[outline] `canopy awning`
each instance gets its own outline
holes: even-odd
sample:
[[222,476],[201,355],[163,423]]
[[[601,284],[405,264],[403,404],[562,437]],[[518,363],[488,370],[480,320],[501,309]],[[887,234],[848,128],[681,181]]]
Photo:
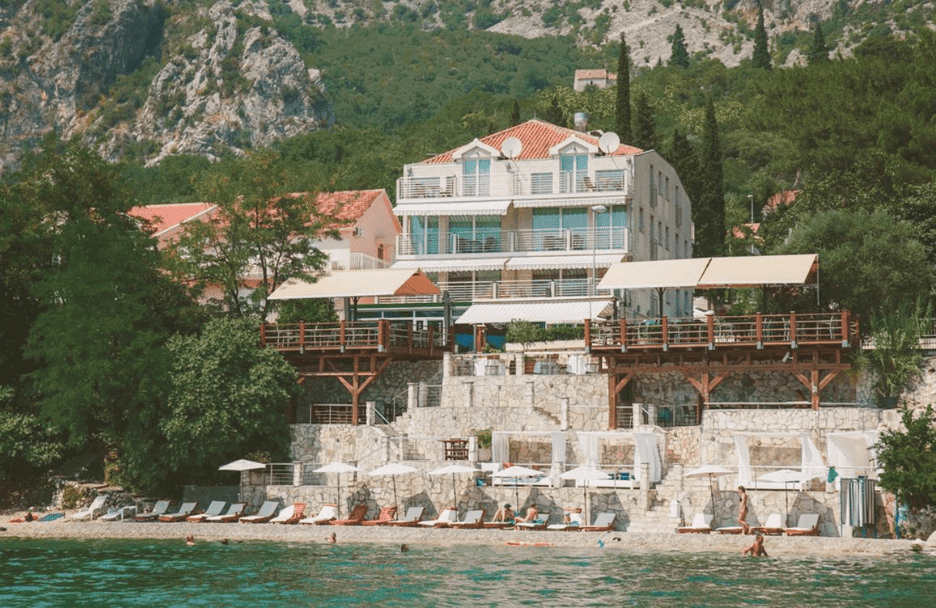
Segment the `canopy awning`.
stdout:
[[425,272],[447,272],[468,271],[501,270],[509,258],[500,257],[498,258],[475,258],[428,260],[409,260],[397,261],[392,265],[391,269],[419,269]]
[[280,300],[349,297],[438,295],[442,292],[422,272],[413,269],[381,269],[375,270],[336,271],[318,278],[313,284],[300,279],[289,279],[267,297],[271,300]]
[[598,289],[634,289],[657,288],[695,288],[709,263],[712,258],[693,258],[686,259],[631,262],[616,264],[610,267],[598,285]]
[[514,208],[533,208],[556,207],[590,207],[596,205],[612,206],[626,204],[626,197],[603,197],[601,198],[583,198],[569,199],[557,198],[541,199],[537,198],[521,199],[513,200]]
[[594,266],[604,268],[620,262],[623,258],[623,254],[601,255],[596,256],[586,255],[571,256],[567,254],[561,255],[515,257],[508,259],[505,268],[507,270],[567,269],[590,268]]
[[511,200],[502,200],[498,201],[446,202],[434,201],[430,202],[398,204],[393,210],[394,214],[398,216],[466,216],[489,215],[505,215],[508,208],[511,204]]
[[586,299],[577,298],[573,299],[529,300],[489,301],[472,304],[457,320],[456,324],[507,323],[516,320],[521,320],[551,324],[581,324],[586,318],[609,317],[613,312],[613,301],[608,298],[600,298]]
[[697,288],[704,289],[735,287],[754,287],[758,286],[804,284],[815,282],[814,268],[818,265],[816,253],[799,255],[754,256],[713,258],[700,279]]

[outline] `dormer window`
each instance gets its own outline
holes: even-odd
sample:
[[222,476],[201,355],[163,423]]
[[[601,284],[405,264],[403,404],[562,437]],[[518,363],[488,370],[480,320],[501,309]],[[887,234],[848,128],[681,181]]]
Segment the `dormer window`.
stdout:
[[463,196],[490,196],[490,176],[491,162],[490,158],[465,158],[463,161]]
[[588,172],[588,153],[580,153],[578,154],[563,154],[560,158],[560,189],[561,193],[582,192],[589,190],[590,183]]

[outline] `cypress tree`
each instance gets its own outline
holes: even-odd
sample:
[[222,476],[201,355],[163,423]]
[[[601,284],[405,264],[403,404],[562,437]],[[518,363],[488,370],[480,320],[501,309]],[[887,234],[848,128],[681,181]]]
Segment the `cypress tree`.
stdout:
[[552,124],[562,127],[566,127],[566,121],[557,97],[553,97],[550,105],[546,112],[546,121]]
[[711,256],[720,254],[725,240],[725,217],[722,152],[720,145],[717,121],[713,101],[707,103],[700,155],[700,186],[701,190],[698,200],[694,201],[692,217],[696,225],[696,239],[695,250],[698,256]]
[[656,138],[653,111],[652,107],[646,94],[641,92],[637,95],[635,106],[635,113],[634,140],[636,146],[645,149],[656,149]]
[[624,143],[631,143],[633,139],[633,134],[631,126],[632,117],[631,110],[629,67],[629,49],[626,43],[624,33],[621,34],[617,78],[615,122],[615,131]]
[[672,37],[671,52],[671,56],[669,61],[669,65],[678,66],[685,68],[689,68],[689,54],[685,44],[685,37],[680,25],[677,24],[676,29]]
[[813,37],[813,41],[807,53],[807,61],[810,66],[828,60],[829,49],[825,40],[821,24],[818,20],[814,23]]
[[511,112],[510,122],[511,126],[515,126],[521,122],[520,115],[520,108],[518,100],[514,100]]
[[698,158],[690,140],[678,130],[674,128],[670,147],[667,155],[667,159],[675,170],[683,186],[686,196],[694,203],[699,200],[701,187],[700,188]]
[[764,20],[763,8],[762,3],[758,2],[758,19],[754,34],[754,48],[752,58],[753,65],[767,70],[771,70],[771,60],[768,45],[768,40]]

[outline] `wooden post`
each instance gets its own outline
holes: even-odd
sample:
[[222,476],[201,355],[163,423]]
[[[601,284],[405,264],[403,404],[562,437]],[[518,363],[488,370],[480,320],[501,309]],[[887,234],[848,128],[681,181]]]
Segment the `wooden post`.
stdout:
[[305,346],[305,322],[300,320],[299,335],[299,348],[300,352],[304,352]]
[[756,339],[757,349],[763,349],[763,318],[761,313],[757,312],[755,315],[755,323]]
[[627,347],[627,326],[625,318],[621,318],[619,322],[620,334],[620,344],[622,352],[625,352]]
[[260,344],[261,348],[264,348],[266,344],[266,323],[262,321],[260,328]]
[[585,348],[586,352],[590,352],[592,344],[591,337],[591,319],[587,317],[584,321],[584,328]]
[[715,340],[714,333],[714,314],[706,315],[707,321],[707,330],[708,344],[710,349],[713,349]]
[[615,430],[617,427],[617,398],[618,394],[616,390],[616,384],[615,374],[608,374],[609,388],[609,411],[608,426],[609,430]]
[[795,311],[791,311],[790,316],[790,332],[791,348],[797,348],[797,336],[796,319],[796,315]]
[[661,329],[662,347],[664,351],[668,350],[669,343],[668,328],[668,316],[661,316]]

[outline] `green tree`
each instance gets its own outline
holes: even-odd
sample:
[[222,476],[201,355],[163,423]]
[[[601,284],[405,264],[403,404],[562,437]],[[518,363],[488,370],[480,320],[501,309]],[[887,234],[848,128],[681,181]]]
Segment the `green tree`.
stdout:
[[334,235],[338,220],[323,217],[315,206],[315,193],[291,194],[285,188],[286,174],[278,164],[279,156],[271,151],[261,151],[244,159],[217,166],[203,174],[198,184],[203,199],[218,205],[215,214],[204,221],[187,223],[179,239],[170,246],[175,274],[179,282],[193,284],[199,295],[212,285],[220,288],[222,296],[214,304],[237,316],[257,314],[264,318],[271,305],[265,297],[288,278],[305,277],[324,266],[328,257],[312,245],[322,235]]
[[296,372],[275,349],[258,349],[259,328],[256,322],[242,318],[216,318],[207,324],[199,336],[173,338],[169,346],[172,372],[168,408],[158,425],[165,442],[162,450],[167,470],[174,472],[175,477],[194,481],[206,475],[213,475],[219,464],[255,451],[270,452],[275,459],[285,457],[290,442],[287,415],[290,400],[298,396],[299,390]]
[[560,107],[558,97],[553,96],[549,106],[546,112],[546,121],[552,124],[563,127],[567,125],[567,120]]
[[648,97],[645,93],[639,92],[636,98],[634,123],[634,145],[645,150],[653,149],[657,148],[654,112]]
[[828,61],[829,48],[826,43],[821,23],[816,21],[813,27],[813,39],[810,47],[807,53],[807,63],[811,65],[822,62]]
[[630,144],[633,140],[630,86],[630,68],[629,49],[626,43],[624,32],[621,32],[616,88],[615,131],[623,142]]
[[521,123],[520,105],[518,101],[514,100],[511,111],[510,121],[512,127]]
[[872,312],[868,324],[871,332],[866,331],[873,342],[875,348],[861,350],[857,355],[858,367],[870,368],[875,374],[876,379],[874,387],[882,403],[887,404],[888,400],[896,400],[909,382],[920,375],[923,358],[921,353],[919,340],[921,336],[920,319],[930,319],[933,313],[930,307],[923,307],[921,299],[916,302],[888,300],[878,308]]
[[669,60],[669,65],[682,67],[685,68],[689,67],[689,54],[685,42],[685,36],[680,25],[678,23],[674,33],[671,37],[671,56]]
[[763,8],[762,2],[758,2],[758,17],[754,33],[754,48],[752,56],[752,64],[756,67],[771,70],[771,59],[768,44],[768,38],[765,26]]
[[714,104],[710,101],[706,106],[701,147],[699,151],[700,189],[698,200],[694,202],[692,210],[693,220],[696,227],[696,244],[694,251],[697,257],[719,255],[722,251],[725,238],[725,202],[723,176],[723,155],[719,135],[719,128],[715,112]]
[[876,445],[878,465],[883,469],[880,479],[881,488],[896,494],[900,502],[908,505],[912,511],[918,512],[923,509],[936,507],[936,417],[930,405],[915,417],[913,410],[905,409],[902,415],[903,429],[889,429],[882,432]]
[[667,159],[673,167],[677,174],[689,199],[694,203],[700,199],[701,193],[701,183],[699,169],[698,157],[691,143],[678,129],[674,128],[670,148],[667,154]]

